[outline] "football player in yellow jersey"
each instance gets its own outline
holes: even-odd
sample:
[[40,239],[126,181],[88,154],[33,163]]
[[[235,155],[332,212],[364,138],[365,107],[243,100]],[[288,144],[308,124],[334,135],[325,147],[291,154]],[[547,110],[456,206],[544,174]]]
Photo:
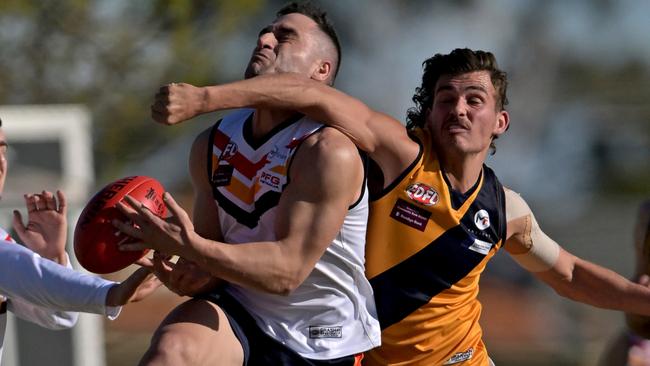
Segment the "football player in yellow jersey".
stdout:
[[510,119],[506,108],[507,75],[499,69],[494,56],[489,52],[458,49],[448,54],[438,54],[425,61],[422,83],[413,99],[417,106],[409,111],[407,128],[391,117],[373,110],[360,101],[326,85],[292,74],[269,75],[234,83],[200,88],[187,84],[172,85],[159,94],[152,108],[156,121],[166,124],[174,124],[209,111],[248,106],[283,108],[299,111],[342,131],[372,158],[376,166],[369,178],[374,185],[366,248],[367,275],[373,285],[382,331],[382,346],[368,353],[364,364],[372,365],[491,365],[478,322],[481,306],[477,299],[479,279],[486,263],[501,246],[522,266],[565,297],[598,307],[650,316],[650,288],[630,281],[612,271],[572,255],[542,232],[526,202],[516,193],[502,186],[484,162],[496,139],[508,129]]

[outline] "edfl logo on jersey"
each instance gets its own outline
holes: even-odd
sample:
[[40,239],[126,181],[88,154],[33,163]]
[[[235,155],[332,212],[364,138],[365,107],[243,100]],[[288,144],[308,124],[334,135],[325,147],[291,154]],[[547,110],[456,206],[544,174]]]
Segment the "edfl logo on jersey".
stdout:
[[409,198],[414,201],[420,204],[427,206],[431,206],[436,204],[439,200],[439,195],[436,190],[429,186],[425,184],[418,182],[407,187],[406,192]]

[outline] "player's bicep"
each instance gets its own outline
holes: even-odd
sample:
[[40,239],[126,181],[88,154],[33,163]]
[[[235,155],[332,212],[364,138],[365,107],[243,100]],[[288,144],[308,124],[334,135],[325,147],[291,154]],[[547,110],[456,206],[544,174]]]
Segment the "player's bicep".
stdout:
[[530,272],[543,272],[553,269],[557,264],[561,249],[558,244],[545,234],[539,226],[532,212],[524,200],[515,192],[505,188],[506,198],[506,212],[508,232],[505,248],[515,261]]
[[204,238],[219,241],[223,241],[222,234],[220,228],[217,204],[211,194],[207,195],[196,192],[194,197],[193,214],[193,221],[195,232]]
[[344,141],[325,139],[315,143],[320,146],[303,146],[296,155],[290,171],[290,183],[284,191],[278,207],[278,213],[276,223],[276,234],[279,241],[285,245],[296,266],[300,267],[304,275],[308,274],[338,233],[349,207],[360,193],[363,174],[361,160],[357,152],[348,139]]
[[361,101],[333,88],[323,85],[317,85],[306,93],[306,98],[313,100],[309,107],[305,108],[304,112],[311,117],[339,130],[349,138],[360,149],[368,153],[370,157],[380,165],[385,176],[392,178],[400,174],[404,168],[412,163],[419,153],[419,145],[410,139],[406,129],[398,120],[384,113],[374,110]]

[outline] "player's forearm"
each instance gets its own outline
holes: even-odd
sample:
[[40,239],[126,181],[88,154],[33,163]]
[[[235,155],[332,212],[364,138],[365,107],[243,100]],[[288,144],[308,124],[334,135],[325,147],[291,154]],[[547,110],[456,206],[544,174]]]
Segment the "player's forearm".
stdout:
[[29,250],[18,245],[2,244],[0,248],[0,292],[11,298],[19,298],[36,305],[47,307],[57,310],[82,311],[103,314],[105,310],[104,302],[106,293],[113,283],[96,277],[83,274],[61,266],[53,262],[42,258]]
[[587,261],[574,257],[570,260],[570,255],[561,257],[559,262],[570,263],[565,271],[553,273],[551,271],[538,275],[550,285],[561,295],[570,299],[601,308],[617,310],[644,315],[650,315],[650,289],[630,281],[615,272]]
[[207,87],[203,90],[206,94],[203,113],[216,110],[247,107],[260,108],[295,110],[306,115],[310,118],[336,128],[348,136],[362,150],[372,152],[375,148],[375,135],[371,127],[373,111],[361,101],[324,84],[296,74],[284,73],[282,74],[264,75],[249,79],[222,85]]
[[264,108],[287,109],[302,111],[319,104],[322,109],[326,108],[315,99],[315,93],[324,93],[328,87],[305,77],[295,74],[276,74],[274,75],[264,75],[248,79],[220,85],[205,87],[206,97],[205,112],[216,110],[247,107]]
[[650,289],[646,287],[630,281],[622,276],[610,270],[588,262],[583,261],[582,265],[578,266],[578,271],[585,273],[577,275],[594,278],[594,283],[589,284],[589,297],[593,299],[597,306],[643,315],[650,316]]
[[290,293],[303,282],[309,272],[304,271],[301,265],[291,258],[295,256],[288,252],[280,242],[260,242],[240,244],[228,244],[199,238],[192,241],[191,249],[186,252],[186,258],[194,262],[213,275],[226,281],[245,287],[271,293],[284,295]]

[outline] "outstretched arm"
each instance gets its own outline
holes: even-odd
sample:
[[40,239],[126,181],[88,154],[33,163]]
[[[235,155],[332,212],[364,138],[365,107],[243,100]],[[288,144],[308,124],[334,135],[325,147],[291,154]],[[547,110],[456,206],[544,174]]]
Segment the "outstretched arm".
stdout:
[[[648,285],[650,282],[650,200],[646,200],[640,206],[638,211],[634,234],[634,241],[636,260],[635,280],[640,283]],[[628,326],[637,335],[650,339],[650,317],[630,313],[626,313],[626,321]]]
[[601,308],[618,310],[645,315],[650,315],[650,288],[630,281],[613,271],[577,257],[563,249],[542,232],[526,202],[517,194],[510,190],[506,190],[506,209],[508,220],[508,237],[505,248],[519,264],[530,271],[538,278],[550,286],[560,295],[571,299]]
[[41,257],[32,251],[17,244],[8,242],[0,242],[0,293],[8,297],[10,310],[20,317],[49,328],[60,328],[74,325],[77,315],[68,311],[86,312],[114,316],[119,313],[119,308],[109,308],[123,305],[128,302],[137,301],[150,293],[157,287],[155,279],[149,278],[147,269],[140,269],[121,284],[84,274],[62,266]]
[[391,182],[416,159],[420,147],[408,137],[406,129],[400,122],[385,114],[375,111],[359,100],[324,84],[294,73],[282,73],[283,74],[263,75],[249,79],[226,84],[199,88],[188,84],[171,84],[160,88],[151,109],[154,120],[166,124],[175,124],[200,114],[218,110],[246,107],[296,110],[315,120],[335,128],[345,134],[361,149],[369,153],[370,157],[381,167],[386,182]]
[[[138,227],[116,221],[117,228],[134,237],[144,241],[140,244],[123,244],[122,248],[136,249],[145,246],[189,259],[218,277],[242,286],[278,294],[288,294],[303,282],[334,238],[343,221],[349,206],[354,202],[360,193],[363,176],[361,161],[357,151],[348,139],[332,129],[326,129],[321,134],[308,138],[294,157],[290,173],[291,182],[283,192],[277,209],[275,230],[277,240],[273,241],[231,244],[206,239],[197,235],[188,216],[166,192],[164,199],[177,221],[176,225],[166,222],[140,207],[136,201],[130,200],[131,205],[136,207],[137,212],[130,211],[123,205],[119,206]],[[359,187],[355,191],[349,187]]]

